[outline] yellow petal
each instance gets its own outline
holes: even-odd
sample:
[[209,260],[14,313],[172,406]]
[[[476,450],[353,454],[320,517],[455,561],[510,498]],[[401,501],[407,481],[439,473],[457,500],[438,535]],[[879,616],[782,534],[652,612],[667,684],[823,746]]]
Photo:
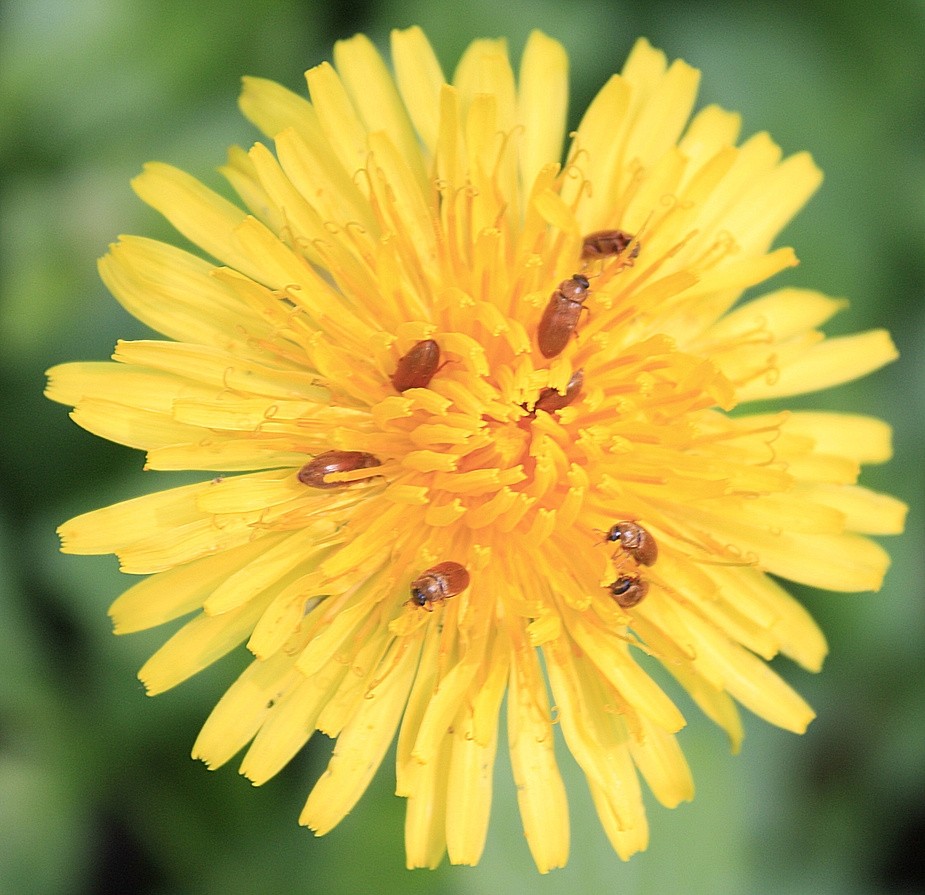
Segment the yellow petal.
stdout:
[[396,796],[410,797],[417,788],[417,771],[424,766],[412,754],[419,732],[421,722],[428,707],[430,698],[437,685],[438,677],[438,655],[440,650],[445,648],[438,633],[434,629],[434,625],[425,623],[424,628],[420,667],[414,681],[403,717],[396,750]]
[[437,750],[426,765],[417,765],[413,784],[407,796],[405,828],[406,863],[407,869],[422,868],[434,869],[440,864],[446,852],[447,839],[446,822],[449,805],[447,786],[453,737],[448,729],[441,739]]
[[[452,723],[480,665],[481,653],[467,657],[452,668],[443,678],[433,693],[429,704],[422,718],[417,737],[412,752],[412,757],[423,763],[427,762],[429,756],[435,752],[442,736]],[[485,648],[483,639],[478,646]]]
[[316,675],[299,683],[279,700],[268,714],[243,760],[239,771],[256,785],[260,785],[278,773],[306,743],[314,731],[318,717],[329,696],[336,690],[349,670],[349,665],[332,662]]
[[215,662],[243,642],[265,606],[265,600],[256,600],[221,616],[212,617],[202,614],[189,622],[168,640],[140,669],[138,675],[149,695],[156,695],[173,687]]
[[196,495],[196,504],[203,512],[212,514],[245,513],[278,505],[299,497],[307,497],[305,486],[297,479],[292,470],[271,470],[267,472],[233,477],[220,477],[212,480],[207,488]]
[[886,535],[903,533],[908,507],[903,502],[889,495],[878,493],[856,485],[824,485],[820,484],[808,490],[814,500],[839,512],[844,516],[846,528],[864,534]]
[[355,602],[348,607],[339,606],[322,632],[313,638],[300,655],[297,663],[301,673],[311,676],[320,672],[323,667],[330,663],[346,638],[350,636],[365,619],[367,608],[362,602]]
[[[360,710],[371,691],[375,690],[386,676],[392,674],[403,652],[388,635],[385,626],[376,626],[374,616],[367,624],[367,631],[373,631],[369,636],[360,636],[352,643],[345,644],[345,649],[335,657],[334,662],[349,664],[351,672],[342,679],[337,689],[329,698],[323,706],[316,725],[319,730],[331,737],[339,737]],[[393,657],[388,654],[389,648],[394,650]],[[293,633],[298,638],[299,631]]]
[[130,574],[144,574],[163,571],[177,565],[188,562],[219,552],[233,549],[253,541],[259,536],[255,527],[260,514],[253,514],[222,519],[222,528],[217,527],[213,518],[200,519],[180,526],[162,529],[157,535],[132,542],[116,551],[120,561],[120,570]]
[[158,448],[149,448],[146,460],[146,470],[212,470],[224,473],[228,472],[283,467],[299,467],[306,461],[306,453],[286,449],[291,442],[268,437],[263,439],[255,436],[240,440],[223,438],[217,435],[203,436],[200,429],[195,441]]
[[300,823],[311,828],[318,836],[328,832],[350,811],[365,790],[382,760],[395,732],[410,689],[420,650],[420,640],[415,648],[408,648],[394,659],[388,656],[382,661],[393,666],[377,687],[367,692],[359,709],[340,735],[327,769],[315,785],[299,818]]
[[[790,412],[782,425],[783,431],[811,438],[817,450],[823,454],[846,457],[858,463],[883,463],[892,456],[892,429],[889,424],[877,418],[855,414],[815,411]],[[755,427],[761,427],[770,423],[771,415],[756,415],[746,417]]]
[[201,259],[167,244],[139,237],[123,236],[98,263],[100,275],[114,296],[132,314],[159,332],[169,337],[242,353],[250,353],[246,337],[261,338],[268,334],[268,326],[264,321],[212,276],[214,267]]
[[815,714],[805,701],[762,661],[746,650],[735,645],[710,625],[703,622],[693,613],[678,607],[691,631],[697,639],[699,655],[695,665],[701,661],[715,664],[729,693],[745,706],[772,724],[797,733],[803,733]]
[[[619,76],[612,76],[595,97],[582,118],[569,152],[569,159],[586,177],[568,177],[562,187],[562,199],[570,206],[585,188],[585,179],[594,172],[595,188],[589,200],[579,207],[579,220],[585,233],[618,222],[613,219],[615,197],[622,186],[619,181],[622,166],[617,163],[623,150],[623,142],[629,123],[629,110],[633,92],[627,82]],[[609,173],[613,182],[605,181],[598,186],[597,181]]]
[[164,163],[148,163],[141,174],[132,181],[132,186],[141,199],[158,211],[182,234],[223,263],[236,268],[249,276],[260,279],[261,268],[239,250],[233,232],[245,218],[245,213],[186,173]]
[[525,131],[520,146],[520,166],[524,189],[528,194],[534,180],[545,164],[560,162],[565,129],[568,95],[568,58],[561,44],[534,29],[528,38],[521,60],[518,97],[518,117]]
[[366,137],[367,132],[342,82],[331,65],[323,63],[305,72],[311,96],[324,136],[347,174],[352,177],[355,172],[365,169],[367,152]]
[[70,415],[71,419],[81,427],[100,437],[136,449],[149,450],[196,441],[202,434],[200,429],[178,423],[162,413],[151,412],[112,401],[88,398],[80,401]]
[[738,602],[759,604],[770,614],[769,631],[777,641],[781,652],[811,671],[819,671],[828,650],[825,636],[803,605],[769,577],[754,570],[738,569],[731,567],[715,567],[711,572],[720,582],[725,592]]
[[481,39],[471,42],[460,59],[452,80],[453,85],[458,89],[463,102],[463,112],[480,97],[494,97],[498,128],[503,132],[509,132],[516,124],[516,91],[513,72],[508,56],[506,41]]
[[[760,283],[777,273],[798,263],[792,248],[781,248],[757,258],[747,258],[724,265],[703,275],[695,286],[688,290],[685,297],[690,300],[708,296],[713,293],[724,293],[736,292]],[[709,309],[705,315],[708,320],[713,308],[713,303],[709,302],[705,305]]]
[[65,363],[49,369],[46,374],[49,380],[45,395],[52,400],[75,407],[88,401],[106,401],[153,413],[170,415],[175,400],[182,396],[190,397],[207,395],[211,392],[190,381],[181,379],[168,372],[125,366],[109,362]]
[[326,242],[330,237],[322,216],[295,187],[286,175],[273,154],[259,142],[250,149],[249,159],[262,187],[275,204],[285,209],[285,221],[293,239],[303,248],[303,252],[316,263],[323,264],[323,259],[316,249],[318,242]]
[[233,146],[229,148],[226,164],[220,167],[219,171],[232,186],[245,205],[255,217],[271,230],[278,232],[286,228],[287,220],[285,210],[270,195],[261,182],[252,160],[246,151],[240,147]]
[[[645,602],[634,610],[634,628],[647,645],[661,656],[665,668],[674,676],[704,713],[727,733],[733,753],[738,752],[744,735],[742,724],[735,704],[723,688],[723,676],[714,663],[706,662],[697,651],[691,631],[687,629],[684,618],[663,600],[654,613],[651,603],[647,606]],[[697,659],[696,667],[690,663]]]
[[210,593],[230,574],[243,567],[280,539],[274,534],[263,539],[182,565],[151,576],[125,591],[109,608],[116,634],[133,633],[165,623],[200,608]]
[[281,167],[297,191],[316,211],[323,220],[336,222],[342,226],[356,221],[371,238],[378,237],[379,225],[354,177],[355,171],[343,166],[326,140],[320,137],[310,140],[302,133],[293,128],[287,128],[276,135],[276,148]]
[[613,793],[591,782],[589,787],[597,813],[612,846],[620,858],[626,861],[635,854],[646,849],[649,837],[648,823],[644,812],[640,811],[637,823],[629,826],[622,823],[614,804]]
[[[486,707],[485,713],[494,723],[487,742],[477,740],[473,709],[469,700],[462,707],[452,729],[452,748],[448,772],[445,821],[447,849],[451,863],[474,866],[479,862],[484,848],[492,799],[494,766],[497,746],[497,723],[502,693],[495,692],[492,706]],[[483,737],[486,731],[479,731]]]
[[365,35],[359,34],[349,39],[335,42],[334,59],[343,84],[367,130],[387,134],[394,143],[399,157],[404,160],[416,181],[419,190],[427,187],[427,177],[417,138],[407,112],[386,65],[370,40]]
[[615,704],[614,694],[600,685],[586,659],[575,656],[573,646],[565,640],[550,645],[546,652],[550,682],[557,702],[559,720],[567,745],[592,786],[604,794],[609,816],[620,829],[628,830],[645,824],[642,795],[635,767],[628,748],[628,724],[638,724],[637,715],[623,705]]
[[[550,721],[544,692],[528,683],[527,671],[522,665],[516,664],[511,671],[508,700],[508,739],[519,808],[528,845],[538,870],[542,873],[566,865],[569,847],[569,826],[565,789],[555,761],[553,728]],[[522,661],[531,663],[536,660],[525,656]]]
[[627,160],[638,159],[646,168],[655,162],[676,143],[682,132],[692,111],[700,79],[700,72],[680,60],[673,62],[661,78],[650,81],[649,74],[637,79],[637,48],[642,49],[641,43],[637,43],[624,69],[623,75],[637,91],[635,102],[639,111],[625,150]]
[[218,349],[181,343],[142,340],[133,342],[119,341],[112,358],[120,362],[158,369],[220,389],[233,389],[246,393],[256,393],[272,397],[326,401],[328,394],[327,390],[319,387],[317,376],[302,371],[274,369]]
[[729,229],[736,237],[743,250],[749,252],[765,252],[780,231],[806,203],[822,183],[822,174],[808,153],[801,152],[787,158],[764,177],[755,179],[726,220]]
[[370,134],[369,145],[379,175],[374,179],[373,190],[383,207],[389,207],[395,226],[400,227],[426,257],[435,252],[434,238],[431,214],[426,202],[421,183],[413,168],[388,136],[381,131]]
[[294,93],[276,82],[266,79],[246,76],[242,80],[242,92],[239,98],[239,105],[244,115],[269,139],[273,139],[282,131],[292,128],[302,136],[306,141],[313,142],[321,138],[321,129],[314,110],[308,100]]
[[845,300],[829,298],[813,290],[790,288],[775,291],[748,302],[723,317],[711,326],[701,337],[703,341],[714,344],[751,333],[767,333],[776,340],[783,340],[820,326],[848,304]]
[[158,536],[166,529],[182,526],[202,519],[202,514],[195,508],[195,496],[207,487],[207,483],[198,483],[138,497],[80,515],[61,525],[58,530],[62,543],[62,551],[66,553],[87,554],[113,553],[122,547],[135,541]]
[[864,333],[828,339],[818,343],[778,370],[778,374],[773,380],[759,379],[746,384],[739,391],[740,401],[760,400],[798,395],[833,387],[867,375],[896,359],[899,354],[886,330],[872,330]]
[[709,105],[698,111],[691,121],[683,137],[679,142],[679,147],[685,155],[694,160],[712,158],[723,149],[733,146],[738,138],[741,127],[741,115],[725,110],[715,105]]
[[720,542],[737,545],[740,555],[756,560],[761,568],[789,579],[821,588],[851,592],[879,589],[890,559],[881,547],[868,539],[848,533],[830,534],[766,529],[744,524],[731,524],[721,518],[716,518],[710,522],[710,531]]
[[601,674],[634,709],[649,716],[657,724],[667,731],[676,731],[684,727],[685,721],[679,710],[649,675],[642,670],[616,638],[605,637],[601,630],[593,630],[583,622],[576,622],[570,630],[577,644],[584,649]]
[[204,604],[204,611],[210,615],[218,615],[239,607],[277,582],[297,566],[302,573],[310,568],[313,558],[318,561],[319,549],[312,549],[318,537],[314,529],[308,528],[289,535],[278,543],[266,549],[261,556],[242,569],[228,576],[212,593]]
[[436,146],[439,121],[439,98],[445,79],[441,67],[427,38],[419,27],[414,26],[407,29],[396,29],[391,32],[391,50],[398,88],[405,106],[425,147],[432,156]]
[[291,656],[279,655],[265,662],[253,661],[224,694],[208,717],[193,746],[192,757],[202,759],[211,770],[220,767],[251,740],[277,701],[288,692],[302,677],[294,672]]

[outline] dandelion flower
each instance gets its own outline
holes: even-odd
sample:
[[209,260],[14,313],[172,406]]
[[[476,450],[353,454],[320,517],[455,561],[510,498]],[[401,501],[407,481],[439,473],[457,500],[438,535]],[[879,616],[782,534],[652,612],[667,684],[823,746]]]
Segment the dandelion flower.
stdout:
[[762,411],[760,402],[825,389],[867,374],[897,356],[886,331],[826,339],[818,328],[845,304],[815,291],[784,287],[739,304],[743,291],[796,264],[794,252],[771,242],[820,184],[821,174],[805,152],[786,157],[764,132],[739,143],[739,116],[711,105],[692,115],[699,72],[641,42],[592,102],[566,148],[567,58],[560,44],[537,32],[529,37],[516,78],[501,40],[471,43],[449,82],[419,28],[392,33],[393,73],[363,35],[336,44],[333,59],[306,72],[311,102],[268,80],[245,78],[240,105],[268,141],[231,150],[223,170],[243,209],[166,163],[146,166],[133,188],[207,257],[140,237],[122,237],[99,263],[102,277],[120,303],[167,339],[118,342],[112,362],[66,364],[50,370],[49,397],[74,407],[72,419],[98,436],[145,451],[147,470],[206,470],[202,482],[143,496],[77,517],[59,528],[65,553],[118,555],[123,572],[143,576],[110,609],[117,634],[186,619],[139,671],[150,695],[171,688],[243,644],[254,659],[211,712],[192,751],[213,769],[246,749],[240,771],[257,785],[277,774],[317,730],[337,740],[328,766],[308,796],[300,821],[321,836],[355,806],[397,734],[396,792],[407,800],[405,837],[408,867],[477,863],[485,842],[502,713],[526,841],[540,872],[565,865],[570,847],[566,794],[553,749],[560,735],[582,770],[609,841],[624,860],[648,844],[640,781],[668,808],[693,797],[692,778],[676,738],[686,719],[652,672],[659,663],[738,749],[742,734],[738,705],[789,731],[803,732],[814,712],[766,663],[779,653],[815,671],[827,652],[823,634],[778,578],[843,592],[878,589],[889,557],[868,535],[895,534],[903,525],[904,505],[856,484],[860,466],[890,456],[890,428],[876,418],[838,413]]

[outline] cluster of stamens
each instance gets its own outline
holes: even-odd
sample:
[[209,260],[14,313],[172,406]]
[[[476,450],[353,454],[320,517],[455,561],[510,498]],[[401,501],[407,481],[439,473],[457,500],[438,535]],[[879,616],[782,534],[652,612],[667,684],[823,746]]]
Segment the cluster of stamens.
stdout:
[[[658,549],[653,536],[635,521],[622,521],[614,524],[606,534],[606,541],[619,544],[620,549],[614,555],[619,576],[607,587],[614,600],[623,608],[635,607],[645,596],[650,585],[639,575],[639,567],[651,565],[657,557]],[[576,334],[581,312],[587,310],[584,303],[591,293],[590,280],[582,273],[576,273],[559,284],[550,297],[536,328],[537,348],[546,359],[552,359],[561,353]],[[343,488],[376,477],[377,473],[346,478],[341,475],[382,466],[381,460],[372,453],[352,450],[329,450],[316,456],[302,467],[297,480],[310,487],[321,489]],[[468,570],[456,561],[443,561],[425,570],[411,582],[409,605],[431,611],[438,604],[465,591],[471,582]],[[399,360],[389,378],[396,392],[427,388],[433,378],[448,361],[441,364],[441,346],[434,338],[417,341]],[[583,239],[581,259],[584,264],[614,256],[623,256],[623,264],[630,266],[639,253],[639,241],[625,231],[613,229],[593,232]],[[572,404],[582,392],[585,372],[580,367],[571,376],[563,390],[547,387],[540,390],[531,411],[527,403],[523,404],[527,422],[536,417],[537,411],[554,414]]]

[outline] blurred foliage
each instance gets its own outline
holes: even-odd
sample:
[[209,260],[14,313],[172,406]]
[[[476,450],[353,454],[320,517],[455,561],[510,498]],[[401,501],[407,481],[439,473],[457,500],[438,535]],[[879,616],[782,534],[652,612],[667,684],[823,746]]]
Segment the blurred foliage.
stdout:
[[[859,0],[766,0],[749,4],[525,0],[460,4],[422,0],[328,4],[290,0],[182,3],[141,0],[7,0],[0,18],[0,181],[3,215],[0,237],[0,387],[4,396],[2,447],[0,718],[0,891],[38,895],[299,892],[559,893],[585,891],[720,893],[895,893],[925,890],[925,692],[921,663],[925,616],[922,543],[925,233],[925,4],[898,0],[879,12]],[[539,27],[564,41],[572,60],[572,122],[640,35],[704,70],[702,98],[743,112],[746,133],[767,128],[788,152],[809,148],[828,176],[822,191],[784,235],[803,261],[786,279],[853,299],[830,332],[889,325],[904,355],[898,364],[859,384],[808,400],[809,405],[880,413],[896,425],[897,459],[866,473],[865,483],[901,495],[913,505],[907,535],[888,543],[895,563],[881,594],[856,597],[800,591],[830,636],[832,656],[818,678],[782,664],[782,673],[809,697],[820,715],[803,739],[750,720],[743,755],[731,757],[720,733],[696,716],[681,738],[699,786],[697,800],[672,812],[651,805],[651,849],[625,866],[610,852],[572,759],[562,756],[572,804],[573,844],[569,868],[539,879],[524,844],[503,746],[488,846],[480,867],[407,872],[402,865],[403,802],[392,796],[389,761],[360,806],[329,836],[318,840],[295,823],[302,803],[331,746],[320,737],[281,776],[255,791],[229,767],[210,775],[187,757],[198,727],[243,660],[235,655],[169,694],[148,701],[133,673],[164,638],[161,632],[112,638],[105,608],[127,584],[112,560],[66,557],[57,554],[54,527],[72,514],[177,482],[176,476],[140,473],[141,455],[92,438],[41,396],[44,369],[63,360],[107,358],[116,339],[146,334],[104,291],[93,262],[122,231],[174,239],[166,225],[132,195],[127,182],[147,158],[171,161],[216,186],[225,146],[256,138],[234,105],[240,74],[260,74],[301,90],[301,71],[329,56],[333,40],[363,30],[384,47],[390,27],[424,26],[449,72],[472,37],[506,35],[516,57],[530,29]]]

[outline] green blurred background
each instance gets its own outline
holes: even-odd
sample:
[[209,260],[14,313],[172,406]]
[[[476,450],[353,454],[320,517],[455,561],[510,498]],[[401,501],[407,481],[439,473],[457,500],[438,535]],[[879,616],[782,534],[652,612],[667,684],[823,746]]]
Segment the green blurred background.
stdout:
[[[0,17],[0,181],[2,188],[0,382],[3,398],[0,545],[0,892],[36,895],[299,892],[568,893],[578,890],[635,893],[908,893],[925,891],[925,612],[922,539],[925,233],[925,3],[899,0],[876,9],[858,0],[743,3],[472,1],[467,6],[414,0],[337,4],[292,0],[180,3],[145,0],[7,0]],[[573,853],[567,870],[537,876],[521,833],[509,768],[501,749],[488,847],[480,867],[407,872],[402,857],[403,802],[393,796],[389,760],[360,806],[331,835],[319,840],[296,824],[301,805],[331,748],[322,736],[278,778],[255,790],[230,766],[211,774],[187,756],[200,725],[245,658],[236,655],[163,697],[146,699],[134,672],[163,639],[161,632],[113,638],[105,608],[128,584],[111,559],[59,556],[54,526],[75,513],[178,482],[178,477],[140,471],[142,455],[92,438],[41,396],[44,368],[66,360],[107,358],[116,339],[148,334],[109,297],[96,276],[95,260],[120,232],[174,238],[165,224],[132,195],[128,181],[149,158],[175,163],[217,187],[226,145],[257,138],[235,109],[240,75],[258,74],[303,91],[302,71],[330,56],[332,41],[363,30],[384,48],[390,27],[422,24],[449,72],[472,37],[506,35],[516,59],[534,26],[565,42],[572,63],[572,122],[640,35],[704,71],[702,98],[743,112],[746,134],[767,128],[788,152],[809,148],[826,173],[826,185],[780,241],[795,246],[803,265],[780,279],[852,298],[830,333],[889,325],[904,356],[871,379],[803,403],[882,414],[896,427],[897,455],[892,465],[867,471],[864,481],[913,503],[907,535],[888,542],[895,563],[881,594],[850,596],[800,591],[830,637],[831,656],[818,678],[781,662],[781,671],[814,705],[820,715],[802,739],[749,718],[743,755],[730,756],[723,736],[695,714],[681,738],[699,786],[697,800],[672,812],[651,804],[652,846],[625,866],[613,855],[598,825],[586,790],[568,756],[561,758],[570,787]]]

